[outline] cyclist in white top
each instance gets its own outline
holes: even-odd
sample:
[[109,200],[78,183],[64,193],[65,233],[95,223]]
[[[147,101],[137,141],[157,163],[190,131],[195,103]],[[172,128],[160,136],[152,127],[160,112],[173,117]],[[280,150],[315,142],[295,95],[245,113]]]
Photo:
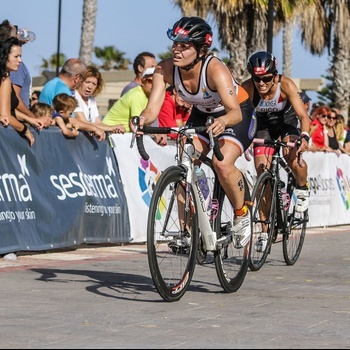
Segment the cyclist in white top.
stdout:
[[[224,189],[235,209],[235,215],[234,232],[240,239],[241,244],[237,244],[237,249],[242,247],[250,241],[250,220],[249,211],[244,202],[244,188],[242,172],[234,165],[238,157],[249,147],[255,134],[256,127],[254,109],[247,92],[235,82],[229,69],[222,61],[208,53],[212,42],[212,30],[208,23],[199,17],[183,17],[168,30],[167,35],[173,41],[172,50],[172,57],[161,61],[157,66],[153,76],[153,85],[147,106],[140,116],[140,125],[149,125],[156,119],[161,108],[165,95],[167,84],[174,86],[181,98],[193,106],[191,114],[187,123],[194,126],[205,125],[208,116],[214,116],[214,122],[206,131],[213,130],[213,137],[218,137],[220,148],[224,157],[224,161],[219,161],[213,155],[213,164]],[[205,153],[209,153],[209,135],[205,132],[194,138],[196,148]],[[130,129],[134,130],[132,124]]]

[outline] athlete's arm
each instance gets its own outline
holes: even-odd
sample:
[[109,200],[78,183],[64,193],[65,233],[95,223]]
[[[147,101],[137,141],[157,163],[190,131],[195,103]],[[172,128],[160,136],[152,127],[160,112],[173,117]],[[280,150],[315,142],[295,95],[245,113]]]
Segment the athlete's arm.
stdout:
[[[223,127],[229,126],[233,126],[239,123],[242,119],[242,115],[238,100],[233,82],[233,79],[231,73],[227,67],[220,61],[214,58],[210,62],[207,69],[207,78],[209,87],[213,90],[217,90],[221,98],[222,103],[225,108],[226,113],[227,114],[215,119],[220,121]],[[219,130],[216,133],[214,123],[211,128],[214,132],[214,136],[223,132],[223,130]]]
[[285,76],[282,76],[281,83],[281,87],[282,93],[284,93],[291,103],[296,114],[299,118],[301,122],[301,132],[308,134],[310,129],[310,120],[299,94],[298,89],[293,80]]
[[143,124],[148,125],[155,121],[160,111],[165,98],[166,86],[167,83],[171,85],[172,83],[172,58],[161,61],[158,65],[157,65],[153,75],[153,79],[152,88],[146,108],[141,112],[141,116],[145,119],[140,118],[140,123],[142,127]]

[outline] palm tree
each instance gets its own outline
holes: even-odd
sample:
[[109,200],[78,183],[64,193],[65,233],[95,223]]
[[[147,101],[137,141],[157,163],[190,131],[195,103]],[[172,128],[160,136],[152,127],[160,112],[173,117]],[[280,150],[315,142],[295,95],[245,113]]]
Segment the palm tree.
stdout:
[[83,19],[81,35],[81,42],[79,54],[79,57],[85,64],[90,65],[92,61],[93,46],[94,40],[97,9],[97,0],[84,0],[83,7]]
[[104,48],[96,47],[94,48],[94,52],[97,58],[101,59],[103,62],[100,68],[107,71],[112,70],[126,70],[131,62],[130,60],[124,57],[125,53],[120,51],[114,46],[105,46]]
[[350,0],[321,0],[316,2],[313,6],[309,8],[301,15],[300,26],[302,33],[302,38],[305,44],[313,54],[322,55],[327,48],[328,53],[332,55],[332,65],[330,71],[334,84],[334,92],[336,97],[335,104],[347,121],[350,98],[350,54],[348,45],[350,32]]
[[[42,62],[41,67],[43,70],[43,72],[41,73],[48,72],[53,72],[56,70],[57,66],[57,54],[55,53],[48,59],[46,59],[42,58]],[[62,67],[67,58],[63,53],[60,53],[59,58],[59,63],[58,67]]]

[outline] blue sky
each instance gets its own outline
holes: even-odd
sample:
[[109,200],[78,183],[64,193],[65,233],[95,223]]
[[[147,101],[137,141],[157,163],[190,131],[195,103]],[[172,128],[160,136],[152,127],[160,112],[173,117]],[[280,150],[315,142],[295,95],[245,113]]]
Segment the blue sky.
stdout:
[[[140,51],[151,51],[156,55],[165,52],[170,44],[165,32],[177,20],[181,17],[181,13],[171,0],[98,0],[98,11],[94,46],[102,47],[112,45],[126,54],[124,56],[132,61]],[[58,22],[58,0],[1,0],[1,21],[6,19],[20,27],[29,28],[37,34],[36,41],[26,44],[23,48],[23,60],[33,76],[39,75],[41,71],[40,67],[43,58],[47,59],[57,51]],[[77,57],[79,53],[82,18],[83,0],[62,0],[61,27],[61,40],[60,51],[68,57]],[[306,51],[301,43],[296,29],[294,37],[294,46],[292,78],[319,78],[325,74],[329,66],[328,59],[326,54],[321,57],[313,56]],[[281,53],[282,41],[281,34],[273,40],[273,52],[282,66],[282,58]],[[216,24],[211,22],[214,32],[214,47],[220,50],[220,44],[217,38]],[[218,56],[227,56],[224,51]],[[314,100],[315,93],[309,93]]]

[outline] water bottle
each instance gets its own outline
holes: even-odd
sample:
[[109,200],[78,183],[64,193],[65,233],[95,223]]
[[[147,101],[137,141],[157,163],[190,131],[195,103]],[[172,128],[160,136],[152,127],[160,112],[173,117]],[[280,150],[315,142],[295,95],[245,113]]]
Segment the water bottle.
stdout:
[[201,167],[197,166],[195,166],[195,169],[198,180],[198,183],[204,197],[204,199],[207,199],[209,195],[210,190],[209,189],[208,183],[205,172],[204,171]]
[[19,30],[18,28],[17,36],[19,40],[24,41],[29,41],[31,42],[35,40],[36,38],[36,34],[34,32],[26,30],[27,29],[20,28]]
[[288,210],[290,202],[290,197],[288,193],[286,192],[285,185],[283,182],[281,185],[281,189],[282,199],[283,205],[285,210]]

